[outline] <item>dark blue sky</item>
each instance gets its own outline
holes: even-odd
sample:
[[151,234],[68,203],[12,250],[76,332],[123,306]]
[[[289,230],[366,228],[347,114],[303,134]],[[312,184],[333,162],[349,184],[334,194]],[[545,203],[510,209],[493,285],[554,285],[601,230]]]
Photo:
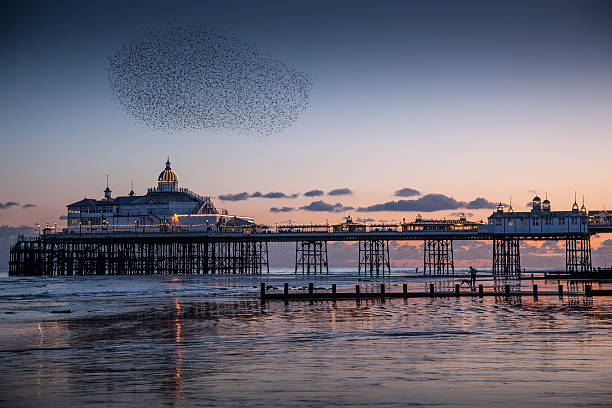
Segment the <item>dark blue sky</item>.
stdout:
[[[547,191],[565,207],[575,188],[586,193],[597,207],[612,200],[612,193],[602,192],[598,181],[576,170],[588,168],[591,174],[606,174],[612,170],[606,154],[612,147],[612,5],[606,1],[532,1],[528,2],[454,1],[410,2],[241,2],[4,2],[0,16],[0,133],[3,139],[2,173],[13,173],[13,179],[0,181],[1,201],[38,202],[38,211],[27,213],[16,208],[0,212],[0,224],[18,224],[49,220],[64,212],[63,205],[87,195],[100,196],[108,172],[114,192],[125,195],[133,177],[137,193],[150,186],[168,154],[172,159],[184,185],[204,194],[216,195],[246,191],[301,191],[350,187],[356,193],[346,205],[360,207],[388,201],[395,190],[406,187],[446,194],[466,202],[477,196],[506,201],[512,194],[519,202],[527,202],[531,190]],[[138,125],[110,100],[106,71],[109,57],[123,43],[170,24],[204,26],[233,33],[282,61],[310,74],[314,82],[309,109],[285,132],[263,138],[208,131],[162,133]],[[309,202],[254,202],[236,203],[237,211],[273,221],[267,207],[304,206]],[[293,218],[311,219],[311,214],[297,212]],[[581,148],[591,149],[588,154],[577,154]]]

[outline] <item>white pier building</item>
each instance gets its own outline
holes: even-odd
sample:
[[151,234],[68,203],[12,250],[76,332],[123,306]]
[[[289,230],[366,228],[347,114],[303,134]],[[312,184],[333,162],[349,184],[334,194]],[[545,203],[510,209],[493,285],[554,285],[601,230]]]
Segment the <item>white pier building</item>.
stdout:
[[225,211],[218,212],[209,197],[199,195],[185,188],[179,188],[179,179],[171,168],[169,158],[165,167],[157,179],[157,187],[149,188],[145,195],[136,195],[132,189],[127,196],[112,197],[112,190],[107,186],[102,199],[85,198],[68,206],[67,223],[67,232],[84,233],[134,231],[229,231],[236,230],[240,231],[254,227],[254,218],[230,215]]
[[588,233],[589,219],[584,203],[580,209],[575,200],[571,211],[551,211],[551,202],[547,199],[541,201],[540,197],[535,196],[532,201],[532,207],[531,211],[519,212],[514,212],[511,205],[506,212],[503,204],[500,204],[492,215],[488,217],[488,224],[479,225],[478,232],[503,234],[508,233],[528,234],[533,233],[537,234],[556,233]]

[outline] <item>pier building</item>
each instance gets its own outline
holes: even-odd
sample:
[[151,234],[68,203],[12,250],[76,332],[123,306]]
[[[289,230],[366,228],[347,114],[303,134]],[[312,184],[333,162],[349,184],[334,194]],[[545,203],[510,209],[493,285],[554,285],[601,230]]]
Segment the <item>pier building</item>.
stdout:
[[476,231],[479,225],[479,222],[468,221],[464,213],[462,213],[458,219],[446,219],[442,220],[436,219],[423,219],[420,214],[416,216],[415,221],[411,222],[406,222],[404,218],[401,224],[400,222],[401,231],[407,232],[414,231],[442,232],[447,231]]
[[179,188],[179,178],[172,168],[169,157],[157,179],[157,186],[148,189],[146,195],[136,195],[133,189],[125,196],[113,197],[107,181],[107,186],[101,199],[85,198],[67,206],[67,232],[78,233],[98,233],[134,231],[146,232],[153,231],[218,231],[225,228],[236,229],[248,228],[254,226],[254,218],[231,215],[225,210],[218,211],[209,197],[197,194],[186,188]]
[[366,232],[366,224],[354,222],[352,218],[349,214],[346,218],[345,222],[332,225],[333,232]]
[[478,232],[497,234],[530,234],[537,233],[541,234],[554,233],[588,233],[589,219],[584,203],[580,209],[575,199],[571,211],[552,211],[550,202],[547,198],[543,201],[536,195],[532,200],[532,209],[529,211],[519,212],[513,211],[511,204],[507,210],[501,202],[494,212],[488,218],[488,223],[484,225],[479,226]]

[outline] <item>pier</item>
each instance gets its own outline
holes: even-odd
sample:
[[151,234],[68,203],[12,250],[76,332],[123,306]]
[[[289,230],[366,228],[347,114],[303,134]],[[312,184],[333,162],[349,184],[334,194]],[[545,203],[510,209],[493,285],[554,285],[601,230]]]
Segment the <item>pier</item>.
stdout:
[[453,241],[491,241],[494,249],[492,263],[494,275],[514,277],[520,273],[519,243],[523,240],[548,240],[565,241],[567,248],[566,271],[573,273],[592,271],[590,240],[591,235],[612,232],[612,226],[599,226],[583,232],[562,232],[492,233],[475,230],[417,231],[390,230],[386,231],[373,230],[356,232],[312,232],[297,230],[292,232],[276,231],[200,232],[179,231],[163,232],[125,232],[80,234],[68,232],[44,235],[31,239],[21,239],[10,249],[9,274],[13,276],[51,276],[136,274],[260,274],[269,272],[268,245],[276,243],[296,243],[295,274],[323,274],[328,272],[327,242],[357,242],[359,245],[355,255],[359,263],[358,273],[367,276],[388,276],[391,271],[391,260],[389,256],[389,241],[422,241],[424,248],[424,270],[427,275],[448,276],[454,274]]

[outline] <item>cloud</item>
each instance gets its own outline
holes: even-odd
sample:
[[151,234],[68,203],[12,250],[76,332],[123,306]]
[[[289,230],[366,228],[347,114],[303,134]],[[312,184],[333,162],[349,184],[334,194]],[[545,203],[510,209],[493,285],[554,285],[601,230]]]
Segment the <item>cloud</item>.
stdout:
[[322,190],[314,189],[304,193],[303,195],[307,197],[312,197],[321,196],[325,193]]
[[452,212],[454,213],[450,213],[449,216],[454,217],[460,217],[461,215],[465,215],[466,218],[469,218],[474,216],[474,214],[470,212]]
[[253,198],[267,198],[271,199],[288,198],[296,198],[300,195],[296,193],[292,194],[287,194],[280,192],[271,192],[264,194],[260,193],[262,192],[257,191],[250,196]]
[[6,203],[0,202],[0,209],[7,209],[15,206],[19,206],[20,204],[16,202],[12,201],[8,201],[10,202],[4,202]]
[[380,204],[376,204],[366,207],[360,207],[357,211],[365,212],[378,211],[409,211],[430,212],[448,210],[456,210],[461,208],[472,209],[476,209],[495,208],[496,204],[480,197],[468,202],[460,201],[442,194],[428,194],[416,199],[391,201]]
[[0,267],[4,268],[8,266],[9,250],[10,246],[14,244],[18,237],[18,235],[33,236],[38,235],[38,229],[26,226],[18,226],[14,227],[6,225],[2,225],[0,228]]
[[420,196],[421,194],[418,190],[410,188],[404,188],[397,190],[394,194],[394,195],[399,197],[403,197]]
[[364,218],[358,217],[354,220],[357,222],[364,223],[371,223],[376,221],[375,219],[371,218]]
[[330,190],[328,193],[328,195],[332,196],[345,195],[349,195],[353,194],[352,190],[351,190],[348,188],[338,188],[336,189]]
[[21,207],[25,209],[30,208],[35,208],[38,206],[35,204],[31,203],[27,203],[25,204]]
[[477,198],[467,203],[464,207],[464,208],[471,209],[492,209],[496,208],[497,204],[493,202],[489,201],[484,198],[480,197],[477,197]]
[[290,212],[296,210],[292,207],[288,207],[284,206],[286,207],[281,207],[279,208],[275,207],[271,207],[269,211],[275,213]]
[[340,203],[332,204],[327,203],[321,200],[317,201],[314,201],[307,205],[299,208],[306,211],[325,212],[339,212],[353,210],[355,207],[345,206]]
[[392,201],[380,204],[377,204],[366,207],[361,207],[357,210],[363,212],[376,211],[419,211],[426,212],[446,210],[454,210],[463,207],[464,203],[458,201],[451,197],[446,196],[442,194],[428,194],[417,199]]
[[67,220],[68,216],[67,218],[67,215],[63,214],[65,215],[61,215],[59,218],[59,220]]
[[263,194],[257,190],[255,193],[251,194],[245,192],[233,194],[223,194],[218,196],[219,199],[227,201],[242,201],[246,200],[250,198],[266,198],[271,199],[288,198],[292,199],[296,198],[300,195],[296,193],[292,194],[287,194],[280,192],[271,192]]
[[223,194],[218,196],[219,200],[230,201],[241,201],[246,200],[249,198],[249,194],[245,192],[241,192],[243,193],[229,194]]

